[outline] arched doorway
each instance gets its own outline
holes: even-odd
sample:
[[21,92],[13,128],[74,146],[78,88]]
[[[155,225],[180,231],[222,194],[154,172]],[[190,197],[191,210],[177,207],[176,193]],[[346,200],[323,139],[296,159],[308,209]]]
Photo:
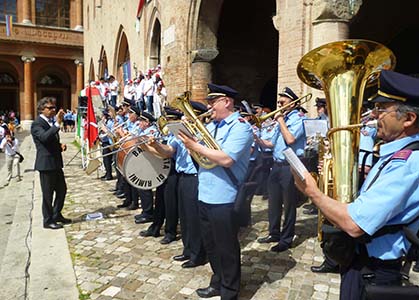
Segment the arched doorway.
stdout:
[[37,78],[36,83],[37,99],[38,101],[42,98],[47,96],[56,98],[58,108],[69,109],[71,108],[71,91],[69,83],[70,82],[70,78],[66,72],[58,69],[56,66],[52,66],[46,68],[40,72]]
[[121,25],[120,29],[119,36],[117,44],[116,59],[115,58],[116,66],[117,73],[116,78],[119,83],[124,83],[131,78],[131,68],[130,55],[128,41],[126,35],[123,31],[123,27]]
[[406,0],[400,3],[389,0],[372,0],[368,1],[364,1],[359,11],[350,24],[350,38],[360,38],[372,40],[382,43],[391,49],[394,53],[397,60],[396,71],[406,74],[419,74],[419,19],[416,14],[419,10],[419,1],[415,0]]
[[106,79],[109,75],[108,63],[107,58],[106,51],[105,51],[103,46],[102,45],[99,61],[99,78],[103,78],[102,77]]
[[153,28],[151,35],[150,51],[149,62],[149,68],[153,68],[160,64],[161,62],[161,25],[158,19],[156,18],[154,23]]
[[95,70],[93,61],[93,57],[90,62],[89,71],[89,82],[92,81],[96,80],[95,79]]
[[13,66],[6,62],[1,62],[0,65],[0,112],[11,111],[19,112],[19,91],[18,76],[16,71]]
[[[239,91],[240,95],[238,100],[246,99],[249,103],[260,103],[272,108],[276,108],[277,90],[278,52],[278,33],[273,24],[272,16],[276,14],[276,5],[275,0],[260,1],[255,9],[254,1],[248,0],[237,0],[233,1],[223,1],[219,15],[218,28],[216,28],[217,36],[217,43],[216,47],[219,51],[219,55],[212,61],[212,78],[213,82],[229,85]],[[206,0],[206,6],[214,6]],[[206,12],[201,8],[201,14]],[[202,16],[203,20],[209,17]],[[239,10],[240,16],[236,17]],[[209,12],[214,11],[210,8]]]

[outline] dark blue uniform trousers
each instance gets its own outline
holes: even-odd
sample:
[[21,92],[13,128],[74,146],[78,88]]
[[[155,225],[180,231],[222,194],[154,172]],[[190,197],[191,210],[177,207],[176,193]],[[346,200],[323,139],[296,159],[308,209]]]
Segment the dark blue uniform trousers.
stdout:
[[234,204],[209,204],[199,201],[199,212],[202,236],[204,244],[213,273],[210,284],[211,287],[221,290],[221,300],[237,299],[239,293],[241,273],[240,263],[240,245],[238,239],[238,223],[237,216],[233,209]]
[[[295,230],[296,214],[297,191],[292,174],[290,170],[290,166],[286,163],[274,163],[268,179],[268,188],[269,198],[268,207],[269,229],[269,234],[278,240],[280,244],[290,246],[293,239]],[[281,218],[284,211],[284,221],[281,232]]]

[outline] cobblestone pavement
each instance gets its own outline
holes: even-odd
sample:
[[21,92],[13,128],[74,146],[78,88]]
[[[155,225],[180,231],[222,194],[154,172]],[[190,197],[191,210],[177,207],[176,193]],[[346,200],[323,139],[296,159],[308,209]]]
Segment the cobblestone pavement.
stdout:
[[[181,268],[181,263],[171,260],[174,255],[181,254],[182,248],[181,239],[166,246],[159,243],[161,238],[144,238],[139,235],[139,231],[147,228],[149,224],[135,225],[133,216],[140,211],[117,210],[116,205],[122,202],[107,190],[114,187],[115,181],[102,181],[98,179],[103,173],[87,176],[81,168],[80,159],[77,157],[64,169],[68,186],[68,195],[63,215],[73,218],[75,222],[65,227],[66,234],[82,299],[199,299],[194,290],[208,285],[211,272],[209,265],[186,270]],[[252,226],[241,231],[240,236],[242,255],[242,278],[240,299],[339,299],[339,274],[315,274],[310,271],[310,265],[322,263],[322,254],[316,238],[317,217],[302,215],[302,208],[298,208],[298,220],[296,226],[297,237],[291,249],[282,253],[275,253],[268,250],[272,245],[256,243],[256,238],[267,234],[267,201],[263,201],[260,196],[256,196],[252,203]],[[62,138],[70,145],[65,155],[65,161],[69,161],[76,153],[78,148],[70,144],[74,137],[70,134],[62,134]],[[104,219],[85,221],[86,214],[102,211]]]

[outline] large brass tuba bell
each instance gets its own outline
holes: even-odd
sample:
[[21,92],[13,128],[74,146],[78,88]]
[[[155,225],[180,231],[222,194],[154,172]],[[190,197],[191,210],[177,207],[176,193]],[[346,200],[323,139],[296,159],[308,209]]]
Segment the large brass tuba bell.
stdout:
[[353,201],[358,191],[358,159],[360,130],[359,126],[349,126],[359,123],[364,92],[366,85],[376,79],[380,70],[385,69],[390,70],[394,68],[396,59],[391,50],[376,42],[365,40],[344,40],[323,45],[307,53],[300,61],[297,68],[297,72],[300,79],[309,86],[324,91],[330,120],[330,130],[328,134],[331,155],[318,159],[324,161],[324,168],[320,178],[320,185],[323,192],[343,203],[348,203]]
[[[205,126],[201,121],[199,116],[196,115],[190,102],[190,92],[186,92],[176,97],[170,104],[173,108],[179,109],[183,113],[186,118],[183,122],[185,126],[188,130],[191,135],[195,137],[208,148],[218,150],[222,149],[208,131]],[[198,153],[191,151],[191,155],[198,164],[202,167],[208,169],[214,168],[218,164],[212,163],[207,157],[203,156]]]

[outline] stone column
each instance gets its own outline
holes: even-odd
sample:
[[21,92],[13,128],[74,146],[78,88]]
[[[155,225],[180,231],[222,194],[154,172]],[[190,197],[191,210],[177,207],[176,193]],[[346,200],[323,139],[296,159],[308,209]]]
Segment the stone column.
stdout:
[[76,25],[74,29],[75,30],[83,31],[83,15],[82,4],[82,0],[76,0]]
[[20,104],[21,116],[21,123],[24,130],[29,130],[34,118],[34,109],[33,88],[32,65],[35,60],[35,57],[27,56],[22,56],[21,59],[24,64],[24,98],[22,103],[22,100]]
[[73,97],[71,106],[72,108],[73,109],[77,107],[78,105],[78,96],[80,92],[83,88],[84,87],[83,82],[83,76],[84,72],[83,67],[83,61],[78,59],[77,58],[74,62],[76,65],[76,97]]
[[32,4],[31,5],[31,0],[23,0],[23,18],[22,23],[25,24],[32,24],[31,8]]
[[191,66],[192,74],[192,93],[193,99],[199,101],[203,101],[207,95],[207,83],[211,82],[212,71],[211,68],[211,61],[216,58],[219,53],[218,49],[198,49],[192,51],[192,68]]

